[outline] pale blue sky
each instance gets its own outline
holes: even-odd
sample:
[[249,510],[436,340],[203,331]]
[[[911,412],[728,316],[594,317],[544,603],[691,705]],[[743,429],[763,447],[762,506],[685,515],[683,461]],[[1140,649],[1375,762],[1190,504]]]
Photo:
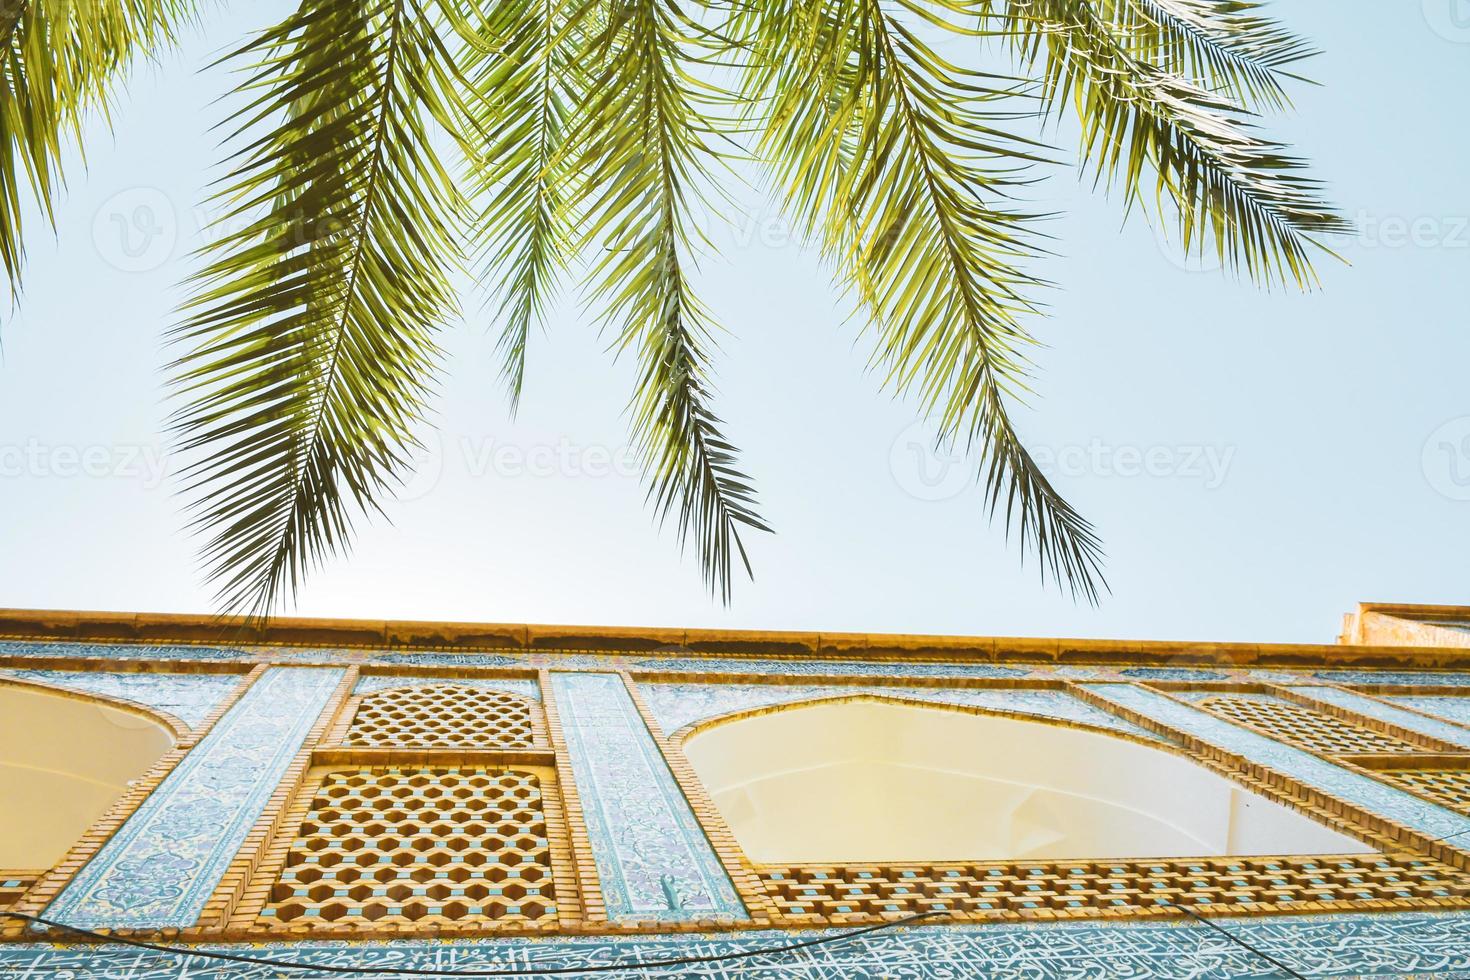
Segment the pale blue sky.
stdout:
[[[1271,125],[1306,153],[1360,233],[1339,246],[1350,265],[1322,262],[1324,289],[1311,295],[1265,293],[1213,270],[1192,269],[1141,220],[1128,221],[1063,168],[1040,194],[1067,214],[1050,227],[1062,254],[1043,270],[1057,282],[1033,407],[1017,413],[1034,449],[1050,457],[1058,485],[1101,529],[1113,593],[1092,609],[1041,583],[986,517],[960,469],[916,453],[925,435],[912,407],[883,396],[864,369],[866,350],[816,259],[791,241],[761,193],[732,188],[744,214],[718,236],[723,253],[701,265],[700,292],[730,332],[718,361],[721,412],[778,534],[751,539],[756,581],[739,583],[729,609],[707,598],[694,563],[654,527],[627,459],[623,412],[632,368],[611,362],[588,316],[570,301],[532,347],[527,395],[518,420],[510,420],[496,374],[494,334],[471,298],[465,324],[445,335],[448,367],[426,470],[384,522],[364,523],[354,554],[323,569],[302,591],[296,611],[311,615],[1034,635],[1325,641],[1358,599],[1470,603],[1463,562],[1469,542],[1470,468],[1464,289],[1470,267],[1470,204],[1463,96],[1470,87],[1470,1],[1293,0],[1277,12],[1327,50],[1310,68],[1322,86],[1296,89],[1297,111]],[[218,153],[207,133],[229,80],[224,71],[196,72],[216,50],[288,5],[237,2],[160,67],[142,69],[117,110],[115,137],[98,126],[59,213],[59,235],[33,234],[24,302],[0,329],[0,606],[182,611],[210,608],[167,471],[161,339],[205,216],[197,205]]]

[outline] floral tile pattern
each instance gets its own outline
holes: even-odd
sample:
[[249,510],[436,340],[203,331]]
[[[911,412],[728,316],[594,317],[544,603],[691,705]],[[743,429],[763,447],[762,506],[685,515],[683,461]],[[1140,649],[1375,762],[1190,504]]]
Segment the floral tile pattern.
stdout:
[[1129,667],[1118,671],[1121,675],[1138,680],[1179,681],[1208,681],[1227,680],[1230,675],[1216,671],[1194,668],[1172,667]]
[[813,686],[770,684],[699,684],[676,682],[640,682],[639,691],[664,734],[671,734],[689,724],[740,711],[824,698],[869,695],[943,703],[1078,722],[1154,739],[1158,736],[1061,691],[864,686],[853,685]]
[[193,924],[329,698],[345,674],[345,670],[285,667],[268,670],[233,706],[66,887],[46,911],[49,918],[85,928],[163,928]]
[[[1200,923],[990,925],[903,927],[793,953],[683,966],[676,971],[619,971],[605,976],[699,980],[966,980],[977,978],[1032,980],[1125,978],[1139,980],[1277,980],[1284,974],[1259,954],[1264,954],[1304,976],[1315,978],[1463,978],[1470,969],[1470,914],[1429,914],[1310,916],[1221,920],[1219,925],[1259,953]],[[325,967],[468,971],[594,968],[614,963],[733,953],[790,943],[791,933],[747,933],[533,939],[401,940],[390,942],[302,942],[201,947]],[[222,965],[111,946],[0,945],[0,976],[78,980],[176,980],[188,976],[257,980],[319,975],[260,966]],[[550,973],[527,973],[527,980],[555,980]],[[801,938],[831,937],[840,933],[812,931]]]
[[1337,670],[1317,671],[1314,675],[1317,679],[1348,685],[1415,685],[1438,686],[1470,686],[1470,673],[1393,671]]
[[[1387,704],[1380,700],[1340,689],[1324,687],[1302,686],[1291,688],[1295,692],[1425,735],[1443,740],[1470,749],[1470,729],[1431,718]],[[1470,707],[1470,699],[1464,699],[1466,705]],[[1437,700],[1458,700],[1453,698]],[[1465,720],[1470,721],[1470,715]]]
[[94,658],[124,660],[234,661],[239,660],[250,661],[254,659],[253,653],[244,648],[234,647],[181,646],[25,641],[0,641],[0,656],[22,658]]
[[610,673],[552,673],[551,680],[584,813],[609,919],[676,921],[710,917],[747,918],[742,903],[629,695],[620,676]]
[[360,677],[353,690],[353,694],[364,694],[395,688],[423,686],[446,683],[466,687],[504,692],[539,701],[541,697],[539,684],[535,680],[511,678],[461,678],[388,676],[370,675]]
[[733,673],[778,676],[820,676],[824,675],[877,676],[1008,678],[1027,676],[1031,669],[982,664],[907,663],[841,660],[770,660],[730,658],[683,658],[649,657],[640,659],[632,666],[642,669],[675,672]]
[[1428,802],[1385,783],[1359,775],[1302,750],[1278,742],[1209,713],[1132,684],[1086,684],[1087,688],[1116,704],[1132,710],[1192,736],[1293,777],[1297,780],[1438,839],[1470,834],[1470,817]]
[[198,729],[213,711],[242,683],[243,675],[134,672],[97,672],[36,669],[0,670],[0,676],[41,682],[79,692],[132,701],[173,714],[191,728]]

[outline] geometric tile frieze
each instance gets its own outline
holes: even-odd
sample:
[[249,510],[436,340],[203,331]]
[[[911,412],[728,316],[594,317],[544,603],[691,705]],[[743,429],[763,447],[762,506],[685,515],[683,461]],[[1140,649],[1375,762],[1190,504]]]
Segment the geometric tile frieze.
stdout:
[[440,677],[377,675],[366,675],[360,677],[353,690],[352,694],[367,694],[391,688],[434,685],[446,682],[479,689],[500,691],[535,700],[540,700],[539,684],[534,680],[510,678],[458,677],[450,679]]
[[1398,705],[1441,718],[1460,725],[1470,726],[1470,696],[1390,695],[1385,698]]
[[623,683],[617,674],[552,672],[551,681],[608,917],[613,921],[648,920],[676,922],[705,918],[747,919],[743,904]]
[[393,768],[314,771],[308,778],[315,787],[313,800],[257,923],[261,927],[302,924],[428,929],[469,920],[487,925],[555,921],[556,899],[543,797],[550,788],[554,771],[465,767],[397,767]]
[[1416,753],[1425,751],[1424,747],[1356,725],[1320,711],[1276,698],[1234,694],[1218,694],[1195,701],[1200,706],[1230,720],[1260,728],[1268,735],[1324,755]]
[[529,749],[535,746],[537,734],[544,730],[540,709],[535,701],[497,689],[463,685],[452,679],[428,685],[390,688],[361,697],[344,741],[349,746],[380,748],[478,748]]
[[1470,749],[1470,729],[1398,707],[1378,699],[1338,688],[1302,686],[1291,688],[1292,691],[1396,726],[1409,731]]
[[1434,840],[1470,836],[1470,816],[1430,803],[1396,787],[1339,766],[1302,749],[1265,736],[1219,716],[1154,691],[1131,684],[1086,683],[1084,688],[1112,703],[1177,730],[1210,745],[1281,773],[1315,790],[1401,824]]
[[153,929],[190,926],[196,920],[329,699],[346,674],[343,669],[282,667],[267,670],[222,717],[61,891],[45,913],[51,918],[80,927]]
[[1449,865],[1412,855],[1372,855],[1248,857],[1193,859],[921,865],[760,866],[756,871],[782,918],[805,923],[837,924],[929,911],[987,919],[1053,914],[1074,916],[1146,911],[1181,905],[1197,907],[1238,905],[1308,907],[1313,903],[1343,906],[1390,901],[1470,906],[1470,877]]

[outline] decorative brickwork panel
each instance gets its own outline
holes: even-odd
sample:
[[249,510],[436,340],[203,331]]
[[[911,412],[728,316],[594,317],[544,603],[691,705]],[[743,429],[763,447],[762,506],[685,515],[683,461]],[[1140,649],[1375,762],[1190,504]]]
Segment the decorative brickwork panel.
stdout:
[[431,927],[474,920],[506,924],[556,921],[555,889],[542,795],[553,788],[551,770],[472,768],[400,768],[334,770],[314,773],[315,796],[259,921],[264,926],[318,921],[340,925]]
[[14,905],[37,880],[40,874],[34,872],[8,871],[0,869],[0,910],[6,909]]
[[1470,813],[1470,770],[1425,768],[1421,769],[1388,769],[1375,771],[1375,775],[1403,786],[1446,806]]
[[1170,905],[1211,906],[1251,904],[1260,912],[1273,905],[1283,911],[1313,903],[1351,908],[1359,903],[1436,900],[1455,905],[1470,905],[1470,880],[1449,865],[1414,856],[1355,855],[1323,857],[1252,857],[1139,862],[1007,863],[883,866],[868,865],[763,867],[757,870],[782,918],[807,922],[841,922],[935,911],[986,918],[1034,916],[1037,912],[1081,916],[1159,909]]
[[1330,715],[1291,702],[1237,695],[1220,695],[1200,700],[1200,706],[1233,721],[1252,726],[1272,736],[1324,755],[1403,753],[1423,752],[1423,748],[1397,738],[1354,725]]
[[481,689],[448,682],[437,684],[398,688],[367,695],[361,699],[346,738],[348,745],[379,748],[480,748],[529,749],[535,746],[537,733],[543,730],[540,707],[530,700],[504,691]]

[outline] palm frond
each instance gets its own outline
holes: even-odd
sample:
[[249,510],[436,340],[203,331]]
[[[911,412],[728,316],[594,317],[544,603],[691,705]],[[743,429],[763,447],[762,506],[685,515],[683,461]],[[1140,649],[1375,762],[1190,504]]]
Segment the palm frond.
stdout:
[[1282,109],[1291,104],[1284,82],[1302,79],[1287,69],[1319,53],[1313,44],[1262,13],[1264,5],[1254,0],[1094,0],[1101,20],[1114,26],[1116,35],[1133,56],[1171,75],[1184,78],[1245,108]]
[[107,110],[111,84],[134,57],[149,54],[173,39],[176,28],[191,12],[194,0],[89,0],[88,4],[42,0],[8,0],[0,6],[0,261],[12,296],[19,291],[24,261],[24,211],[32,201],[47,220],[54,221],[54,199],[62,184],[61,155],[68,142],[80,142],[82,122],[88,112]]
[[[1039,247],[1027,225],[1034,216],[1017,209],[1013,200],[1045,150],[1006,131],[1018,112],[1025,115],[1024,82],[952,65],[879,0],[819,0],[743,26],[754,60],[753,83],[767,99],[761,152],[772,160],[785,201],[805,227],[818,230],[828,253],[868,307],[878,331],[877,360],[894,390],[914,392],[936,423],[941,441],[979,454],[988,508],[1018,532],[1023,551],[1035,549],[1042,573],[1092,601],[1103,587],[1100,546],[1092,527],[1057,493],[1018,437],[1007,411],[1006,399],[1026,390],[1031,338],[1020,320],[1035,309],[1026,294],[1042,284],[1023,268]],[[946,30],[964,30],[934,5],[903,3],[901,8]]]
[[[755,495],[711,405],[708,358],[714,323],[692,292],[687,273],[690,201],[708,164],[717,157],[706,141],[714,126],[706,113],[729,108],[729,96],[691,69],[699,33],[674,5],[658,0],[610,0],[580,54],[593,67],[586,102],[573,124],[576,167],[580,175],[576,206],[586,216],[582,245],[600,251],[592,269],[594,298],[607,304],[607,321],[618,329],[617,350],[634,350],[640,368],[631,409],[634,438],[650,481],[649,496],[661,520],[676,512],[680,541],[695,543],[706,582],[725,602],[730,596],[735,558],[750,572],[741,530],[769,530],[755,511]],[[575,16],[590,16],[595,8],[583,4]]]
[[569,202],[571,174],[566,144],[571,114],[586,96],[586,80],[578,54],[587,29],[583,17],[572,17],[558,0],[508,0],[494,5],[476,32],[478,39],[465,72],[471,76],[477,140],[482,145],[472,159],[470,195],[487,201],[473,234],[483,269],[482,280],[497,283],[502,328],[498,347],[513,412],[518,405],[524,388],[527,343],[532,327],[542,321],[545,303],[558,286],[560,274],[574,250]]
[[1324,201],[1321,183],[1306,175],[1306,164],[1280,143],[1260,135],[1247,111],[1226,97],[1136,57],[1095,5],[1074,0],[1027,0],[1018,4],[982,0],[986,19],[1008,33],[1028,70],[1036,72],[1051,112],[1071,107],[1082,126],[1082,157],[1100,184],[1121,189],[1127,207],[1150,197],[1158,203],[1161,218],[1178,222],[1185,252],[1201,254],[1212,246],[1221,263],[1266,284],[1278,282],[1308,288],[1316,285],[1313,256],[1330,253],[1322,237],[1347,231],[1350,226]]
[[195,522],[211,534],[202,554],[225,610],[262,615],[314,565],[349,546],[353,518],[374,509],[404,473],[437,367],[436,329],[457,307],[447,279],[457,261],[465,205],[434,147],[436,131],[462,137],[464,83],[443,40],[445,13],[436,0],[303,0],[297,11],[235,54],[253,65],[248,87],[256,97],[237,120],[243,144],[217,194],[229,233],[205,251],[210,262],[194,279],[195,293],[174,339],[186,349],[173,367],[172,388],[185,402],[173,420],[183,451],[194,459],[186,471]]

